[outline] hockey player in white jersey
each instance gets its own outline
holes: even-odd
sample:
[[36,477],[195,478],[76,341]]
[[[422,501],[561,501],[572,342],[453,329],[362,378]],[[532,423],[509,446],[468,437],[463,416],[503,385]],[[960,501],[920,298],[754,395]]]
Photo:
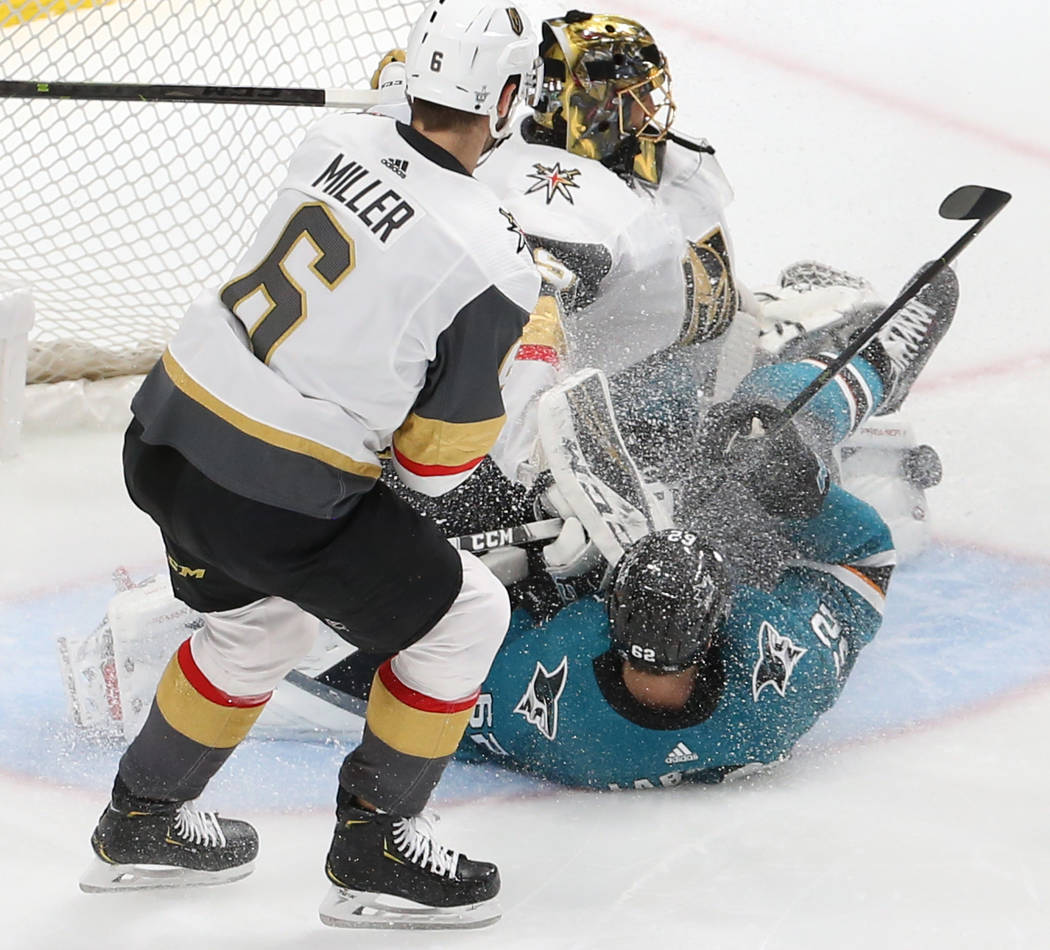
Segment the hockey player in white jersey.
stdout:
[[667,61],[648,31],[639,23],[623,17],[574,11],[543,23],[541,53],[544,63],[544,84],[538,107],[523,118],[509,139],[482,164],[478,175],[495,189],[536,248],[544,248],[577,276],[574,286],[562,295],[569,313],[565,327],[575,366],[597,367],[610,374],[674,344],[699,342],[719,336],[737,309],[737,288],[725,212],[733,193],[711,147],[671,131],[675,110]]
[[[841,349],[851,330],[868,321],[879,296],[867,281],[819,263],[803,262],[786,267],[773,285],[754,295],[741,283],[726,218],[733,192],[709,144],[684,137],[673,126],[676,110],[668,61],[644,25],[624,17],[571,10],[542,24],[543,89],[536,108],[517,118],[512,134],[482,162],[477,175],[492,186],[526,234],[547,281],[544,303],[529,322],[503,391],[509,419],[490,455],[511,481],[529,480],[528,460],[536,437],[535,399],[567,368],[598,367],[610,374],[622,426],[630,430],[634,417],[652,438],[652,401],[639,402],[636,394],[692,385],[714,399],[726,399],[753,364],[816,354],[830,342],[822,327],[834,324],[833,348]],[[836,452],[836,469],[849,489],[876,507],[890,525],[903,561],[924,547],[929,532],[924,490],[939,480],[939,461],[931,448],[917,445],[908,422],[895,417],[874,419]],[[399,67],[391,53],[376,71],[375,86],[398,82]]]
[[365,113],[326,117],[307,134],[258,233],[224,288],[200,296],[135,398],[123,455],[131,498],[161,527],[175,595],[202,614],[203,624],[171,657],[143,728],[122,757],[110,802],[91,838],[97,862],[81,882],[85,891],[219,882],[247,875],[258,850],[252,826],[195,809],[194,802],[264,708],[276,684],[312,646],[319,618],[356,646],[395,654],[376,675],[362,744],[345,759],[338,781],[335,830],[325,869],[333,885],[320,913],[326,923],[345,926],[477,926],[497,919],[498,869],[438,844],[418,818],[463,732],[484,677],[507,629],[509,608],[504,588],[476,558],[454,552],[437,529],[379,482],[379,454],[388,450],[403,481],[425,495],[439,495],[464,481],[490,449],[504,418],[500,380],[536,300],[540,282],[519,233],[472,171],[483,152],[506,133],[515,98],[536,93],[538,37],[516,7],[479,0],[432,0],[411,33],[407,49],[407,91],[413,102],[411,125]]
[[[840,328],[831,343],[840,350],[851,330],[867,322],[880,299],[867,281],[822,264],[804,261],[786,268],[773,286],[753,295],[741,281],[726,216],[734,193],[708,143],[684,137],[674,126],[676,110],[669,64],[646,27],[625,17],[571,10],[542,24],[543,91],[537,107],[516,124],[515,132],[479,167],[479,177],[493,185],[528,237],[563,307],[561,327],[548,318],[530,323],[506,387],[510,419],[492,454],[506,476],[516,479],[534,434],[534,420],[525,409],[532,397],[555,382],[559,363],[602,368],[625,394],[694,382],[705,395],[725,399],[753,364],[815,354],[828,346],[827,323]],[[877,508],[890,525],[904,560],[923,549],[928,533],[924,490],[939,481],[939,461],[929,446],[917,446],[907,421],[875,419],[837,450],[837,470],[848,487]],[[618,401],[621,421],[629,427],[633,413],[651,433],[651,406],[632,409],[630,398]],[[558,265],[571,272],[559,282]]]

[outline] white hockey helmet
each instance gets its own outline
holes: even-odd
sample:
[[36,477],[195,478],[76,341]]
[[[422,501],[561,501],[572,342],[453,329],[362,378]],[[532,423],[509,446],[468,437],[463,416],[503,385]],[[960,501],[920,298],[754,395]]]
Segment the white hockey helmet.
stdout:
[[525,15],[512,5],[476,0],[431,0],[411,31],[406,50],[407,95],[471,114],[488,115],[490,132],[496,140],[505,137],[511,130],[509,121],[499,127],[498,102],[505,84],[512,76],[520,76],[518,93],[530,106],[535,104],[540,82],[539,37]]

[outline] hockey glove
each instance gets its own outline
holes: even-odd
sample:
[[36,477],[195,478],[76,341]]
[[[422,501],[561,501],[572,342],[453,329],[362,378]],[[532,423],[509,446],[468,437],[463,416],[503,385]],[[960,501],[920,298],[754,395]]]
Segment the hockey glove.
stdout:
[[405,85],[406,71],[405,63],[406,53],[404,49],[396,48],[387,52],[381,59],[370,80],[370,87],[375,90],[395,88],[402,92]]
[[607,564],[559,489],[546,471],[536,479],[535,511],[539,517],[559,516],[565,523],[556,539],[541,550],[545,568],[554,583],[563,602],[568,603],[598,593]]
[[532,508],[531,498],[524,487],[508,479],[487,455],[465,481],[443,495],[430,496],[414,491],[404,484],[389,461],[384,461],[382,482],[419,513],[431,519],[446,536],[454,537],[523,523],[531,520]]
[[697,437],[698,458],[708,474],[737,481],[743,484],[766,512],[780,518],[810,518],[818,512],[828,491],[829,477],[827,469],[811,448],[804,443],[794,425],[790,423],[771,436],[768,431],[779,418],[779,409],[768,404],[727,401],[713,405],[701,422]]
[[[533,257],[536,268],[541,276],[546,292],[555,292],[564,293],[572,291],[577,281],[577,275],[549,251],[541,247],[537,247],[533,252]],[[541,295],[545,291],[541,290]]]

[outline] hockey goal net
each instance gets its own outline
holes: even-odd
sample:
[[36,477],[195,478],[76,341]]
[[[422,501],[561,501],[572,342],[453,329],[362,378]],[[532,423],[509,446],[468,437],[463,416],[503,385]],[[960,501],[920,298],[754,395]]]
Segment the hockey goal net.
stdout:
[[[188,304],[200,289],[226,280],[281,179],[288,158],[320,111],[316,108],[208,104],[7,99],[0,101],[0,141],[3,227],[0,231],[0,294],[29,290],[37,315],[29,338],[28,382],[42,382],[144,373],[159,355]],[[382,52],[403,44],[424,0],[39,0],[0,0],[0,78],[15,80],[327,88],[365,88]]]

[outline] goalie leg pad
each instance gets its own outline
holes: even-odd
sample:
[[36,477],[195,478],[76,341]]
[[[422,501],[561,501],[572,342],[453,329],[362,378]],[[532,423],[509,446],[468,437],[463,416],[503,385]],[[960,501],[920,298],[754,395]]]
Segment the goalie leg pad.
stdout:
[[[841,480],[843,487],[876,509],[890,529],[900,562],[907,563],[919,555],[929,544],[931,532],[930,511],[925,491],[940,479],[940,461],[932,447],[918,445],[911,425],[897,413],[870,420],[839,448]],[[922,460],[921,478],[916,478],[915,463]]]
[[671,526],[670,517],[643,480],[628,450],[618,427],[606,378],[599,370],[587,368],[544,393],[539,403],[539,429],[542,448],[556,486],[608,564],[615,565],[630,544],[653,531]]

